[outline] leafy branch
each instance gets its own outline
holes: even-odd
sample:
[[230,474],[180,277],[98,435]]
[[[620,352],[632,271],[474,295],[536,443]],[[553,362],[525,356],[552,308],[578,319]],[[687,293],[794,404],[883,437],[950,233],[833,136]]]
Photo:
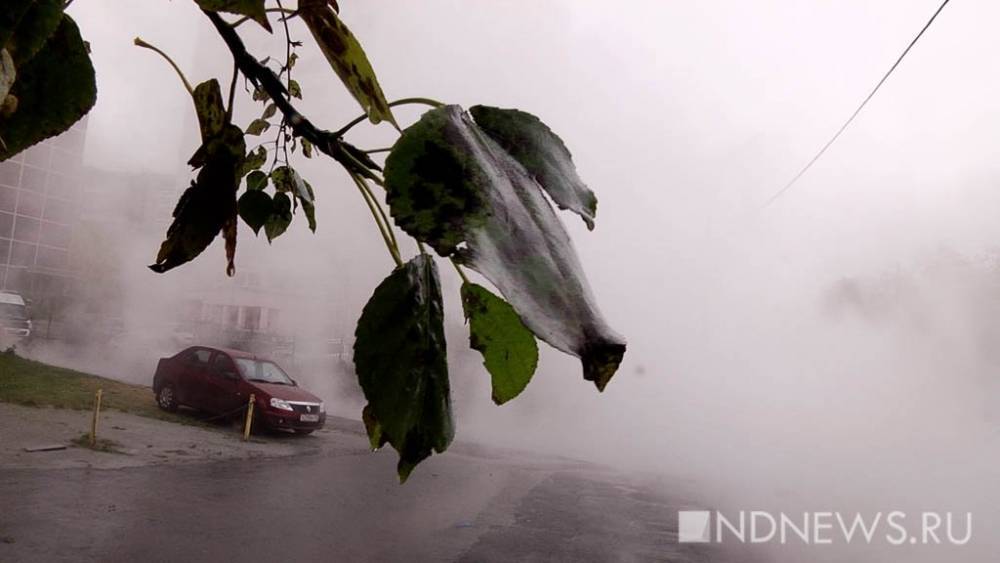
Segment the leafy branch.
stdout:
[[[361,414],[373,449],[388,443],[399,453],[398,474],[404,481],[421,459],[446,450],[454,436],[441,292],[437,264],[429,250],[450,261],[461,281],[460,298],[469,329],[469,345],[482,354],[496,404],[509,402],[526,388],[538,367],[538,339],[581,360],[584,378],[603,391],[623,359],[626,343],[602,318],[571,240],[550,202],[579,216],[593,230],[598,200],[577,174],[569,151],[561,139],[532,113],[479,105],[466,109],[421,96],[387,101],[359,41],[342,21],[335,0],[298,0],[297,10],[265,6],[265,0],[194,0],[214,27],[235,62],[226,100],[216,78],[193,86],[165,52],[137,38],[135,44],[160,54],[177,73],[191,98],[199,123],[201,143],[188,162],[196,175],[179,200],[152,270],[163,273],[196,258],[221,234],[225,244],[227,274],[234,274],[238,219],[271,241],[285,232],[301,208],[312,231],[316,231],[315,190],[291,165],[298,146],[306,159],[319,150],[344,168],[365,203],[395,266],[365,304],[355,332],[354,357],[359,383],[368,402]],[[65,130],[89,111],[97,96],[88,49],[62,4],[12,0],[10,17],[0,21],[0,161]],[[291,76],[300,42],[292,40],[287,20],[300,17],[329,65],[364,112],[334,132],[320,128],[298,110],[292,100],[302,98],[302,87]],[[285,37],[284,60],[276,71],[249,52],[236,29],[250,19],[272,33],[268,14],[278,14]],[[391,147],[361,149],[345,141],[344,135],[367,120],[373,125],[388,121],[401,135]],[[252,98],[265,104],[262,114],[243,129],[233,123],[237,80],[241,74],[253,88]],[[415,123],[401,129],[391,109],[409,103],[430,107]],[[415,240],[419,253],[408,261],[401,255],[396,226]],[[499,290],[500,296],[469,280],[466,269],[475,271]],[[247,141],[268,131],[277,122],[276,138],[247,147]],[[387,153],[383,170],[370,155]],[[224,21],[220,11],[239,16],[232,24]],[[372,183],[385,190],[376,195]]]

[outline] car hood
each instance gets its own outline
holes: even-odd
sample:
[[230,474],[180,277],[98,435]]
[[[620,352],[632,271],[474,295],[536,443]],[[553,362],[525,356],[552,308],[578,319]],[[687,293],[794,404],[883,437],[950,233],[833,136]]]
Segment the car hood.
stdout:
[[264,383],[260,382],[248,382],[253,389],[261,391],[271,397],[289,401],[313,402],[317,403],[321,402],[321,399],[301,387],[277,384]]

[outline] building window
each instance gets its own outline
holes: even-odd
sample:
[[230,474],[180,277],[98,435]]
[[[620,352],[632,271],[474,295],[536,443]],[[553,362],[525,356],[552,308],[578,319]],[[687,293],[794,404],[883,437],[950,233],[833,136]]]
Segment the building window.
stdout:
[[42,217],[43,197],[39,194],[34,193],[21,190],[18,198],[17,213],[20,215],[25,215],[38,218]]
[[256,331],[260,330],[261,312],[261,308],[254,306],[252,307],[243,307],[243,319],[242,328],[252,331]]
[[6,238],[10,238],[12,235],[14,219],[14,215],[7,213],[0,213],[0,237]]
[[[43,221],[41,229],[40,240],[41,243],[49,246],[67,249],[70,245],[72,233],[71,232],[71,227]],[[2,214],[0,214],[0,227],[2,227]],[[2,228],[0,228],[0,236],[4,236],[2,233]]]
[[20,188],[26,190],[37,192],[44,192],[46,171],[28,166],[24,166],[21,177]]
[[14,227],[14,239],[18,241],[29,242],[34,243],[38,242],[41,222],[39,220],[21,216],[17,218]]
[[10,260],[10,264],[16,266],[23,266],[25,267],[33,265],[37,247],[37,245],[14,240],[12,246],[12,250]]
[[22,166],[18,163],[8,160],[6,161],[0,162],[0,184],[12,187],[18,186],[20,178],[21,168]]

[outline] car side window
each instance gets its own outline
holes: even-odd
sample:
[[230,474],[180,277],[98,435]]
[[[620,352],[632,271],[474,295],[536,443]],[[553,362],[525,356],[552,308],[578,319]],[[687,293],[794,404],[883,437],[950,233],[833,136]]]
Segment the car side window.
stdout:
[[212,367],[211,372],[212,374],[220,377],[227,372],[236,372],[235,367],[229,357],[219,352],[212,361]]
[[185,359],[186,363],[205,366],[209,362],[211,355],[211,351],[204,349],[196,349],[188,354]]

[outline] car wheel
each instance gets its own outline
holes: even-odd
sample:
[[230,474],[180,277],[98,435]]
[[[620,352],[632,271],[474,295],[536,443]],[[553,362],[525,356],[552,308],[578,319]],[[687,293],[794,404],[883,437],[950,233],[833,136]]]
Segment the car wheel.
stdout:
[[314,432],[314,429],[295,429],[294,432],[299,435],[308,435]]
[[157,395],[157,403],[160,408],[168,412],[174,412],[177,410],[178,406],[175,389],[172,385],[164,385],[159,391]]

